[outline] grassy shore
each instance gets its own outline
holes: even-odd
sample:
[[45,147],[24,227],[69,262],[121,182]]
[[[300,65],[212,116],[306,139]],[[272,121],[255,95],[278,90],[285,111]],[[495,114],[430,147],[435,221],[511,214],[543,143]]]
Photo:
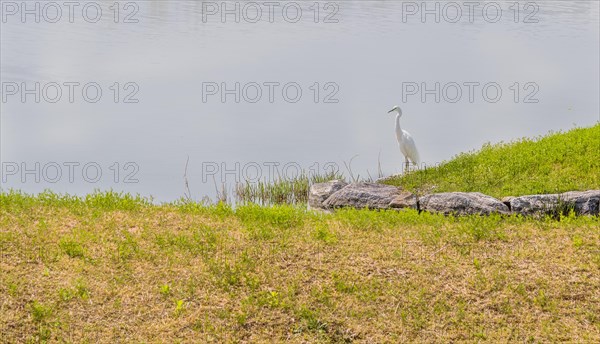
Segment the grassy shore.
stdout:
[[[0,193],[0,342],[106,342],[310,342],[333,343],[366,342],[534,342],[600,342],[600,218],[568,215],[535,219],[512,216],[472,216],[456,218],[413,211],[341,210],[333,214],[312,213],[301,205],[277,205],[266,207],[248,204],[232,208],[226,204],[204,205],[189,202],[155,205],[141,198],[109,192],[92,194],[82,198],[46,193],[34,196],[13,192]],[[536,140],[482,149],[482,155],[466,154],[428,173],[427,183],[443,190],[475,185],[494,196],[599,187],[596,152],[589,144],[598,141],[600,125]],[[506,169],[499,152],[504,152],[514,176],[494,185],[486,175],[502,175],[495,169]],[[529,187],[520,171],[545,171],[541,166],[555,166]],[[473,171],[482,169],[478,164],[489,166],[463,183],[456,174],[460,166],[471,166]],[[508,150],[537,166],[517,169]],[[396,181],[408,184],[419,172]],[[537,153],[533,145],[545,145],[547,153]],[[557,158],[575,149],[573,159]],[[575,181],[558,178],[574,175]]]
[[557,193],[574,190],[600,189],[600,123],[590,128],[578,128],[565,132],[556,133],[532,139],[525,138],[511,143],[485,144],[479,151],[460,154],[451,160],[430,168],[423,169],[389,179],[384,183],[400,186],[414,191],[425,190],[433,190],[437,192],[466,191],[477,191],[496,197],[549,193]]

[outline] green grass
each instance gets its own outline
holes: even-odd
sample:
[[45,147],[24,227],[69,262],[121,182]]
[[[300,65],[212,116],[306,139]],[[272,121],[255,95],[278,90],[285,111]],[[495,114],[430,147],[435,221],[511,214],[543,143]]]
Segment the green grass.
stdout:
[[555,193],[578,190],[600,189],[600,123],[590,128],[578,128],[565,132],[554,133],[534,139],[523,139],[510,143],[486,144],[479,151],[460,154],[452,159],[437,166],[413,172],[386,180],[386,184],[396,185],[412,191],[429,190],[436,192],[451,192],[455,191],[480,192],[499,198],[506,196],[516,196],[532,194]]

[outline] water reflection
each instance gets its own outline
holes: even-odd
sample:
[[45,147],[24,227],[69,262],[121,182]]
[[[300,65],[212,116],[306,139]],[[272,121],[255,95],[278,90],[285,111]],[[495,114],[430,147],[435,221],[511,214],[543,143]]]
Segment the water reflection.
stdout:
[[[403,3],[395,1],[340,1],[337,23],[324,23],[323,7],[317,24],[310,9],[298,24],[279,19],[270,24],[265,15],[259,22],[222,23],[218,14],[202,21],[202,2],[139,1],[138,23],[127,24],[106,20],[93,24],[84,22],[51,24],[10,21],[2,24],[2,82],[98,82],[104,90],[102,101],[93,104],[83,101],[50,103],[12,100],[2,104],[0,150],[3,162],[59,162],[99,163],[106,177],[94,184],[84,180],[49,182],[21,182],[20,175],[8,177],[2,188],[17,187],[34,193],[47,187],[60,192],[82,193],[109,188],[155,196],[159,200],[173,200],[183,195],[183,171],[189,155],[188,178],[194,196],[212,195],[221,178],[230,183],[246,175],[241,171],[206,177],[206,163],[224,164],[225,170],[256,163],[297,164],[307,170],[333,161],[344,173],[351,158],[354,175],[376,176],[379,161],[385,175],[399,171],[402,161],[393,133],[393,118],[385,112],[397,103],[404,108],[403,125],[414,135],[424,161],[431,165],[489,141],[509,140],[572,127],[590,125],[599,120],[598,85],[599,36],[598,1],[539,1],[538,24],[515,23],[510,8],[514,2],[500,2],[505,15],[493,25],[477,17],[474,23],[420,22],[419,18],[402,23]],[[298,103],[290,103],[279,97],[271,104],[266,96],[258,103],[234,102],[231,96],[223,104],[218,94],[202,102],[204,82],[239,84],[274,82],[285,84],[292,81],[302,86],[303,96]],[[435,102],[431,96],[423,103],[419,94],[402,103],[402,86],[408,82],[426,85],[473,82],[497,82],[504,92],[501,101],[494,104],[483,99]],[[110,86],[134,81],[139,87],[139,103],[123,103],[124,89],[115,104]],[[124,163],[134,162],[139,166],[138,183],[124,184]],[[326,90],[321,87],[330,81],[339,86],[338,103],[323,103]],[[538,103],[523,103],[528,81],[539,85]],[[114,1],[101,1],[104,11],[109,14]],[[512,88],[517,82],[521,91],[515,103]],[[314,83],[320,84],[319,102],[315,102]],[[118,183],[114,177],[114,162],[120,163]]]

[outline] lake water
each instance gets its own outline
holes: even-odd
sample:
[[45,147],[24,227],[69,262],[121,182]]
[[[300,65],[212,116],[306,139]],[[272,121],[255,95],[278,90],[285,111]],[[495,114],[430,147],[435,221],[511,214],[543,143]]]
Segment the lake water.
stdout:
[[382,1],[294,2],[194,2],[190,1],[76,2],[71,8],[42,2],[27,2],[28,8],[20,8],[20,2],[2,1],[0,149],[2,165],[2,189],[17,188],[31,193],[47,189],[81,195],[97,189],[125,191],[153,197],[159,201],[171,201],[184,196],[183,174],[189,156],[187,175],[193,198],[215,195],[215,186],[245,178],[252,180],[295,175],[299,169],[315,172],[337,166],[343,173],[350,162],[354,176],[377,178],[379,164],[384,175],[400,173],[403,159],[395,141],[393,116],[386,112],[396,104],[403,108],[402,126],[414,136],[424,164],[433,165],[488,142],[498,142],[594,124],[600,120],[599,88],[599,1],[480,2],[476,5],[429,1],[424,9],[420,2]]

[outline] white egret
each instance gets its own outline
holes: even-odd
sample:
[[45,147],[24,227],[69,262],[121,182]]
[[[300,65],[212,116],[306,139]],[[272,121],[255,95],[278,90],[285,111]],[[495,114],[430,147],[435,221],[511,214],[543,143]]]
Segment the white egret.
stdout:
[[400,118],[402,115],[402,111],[399,106],[395,106],[387,113],[397,112],[395,129],[396,135],[400,150],[405,158],[405,171],[407,171],[409,167],[409,160],[416,166],[420,164],[419,154],[417,150],[416,145],[411,135],[406,131],[401,128],[400,123]]

